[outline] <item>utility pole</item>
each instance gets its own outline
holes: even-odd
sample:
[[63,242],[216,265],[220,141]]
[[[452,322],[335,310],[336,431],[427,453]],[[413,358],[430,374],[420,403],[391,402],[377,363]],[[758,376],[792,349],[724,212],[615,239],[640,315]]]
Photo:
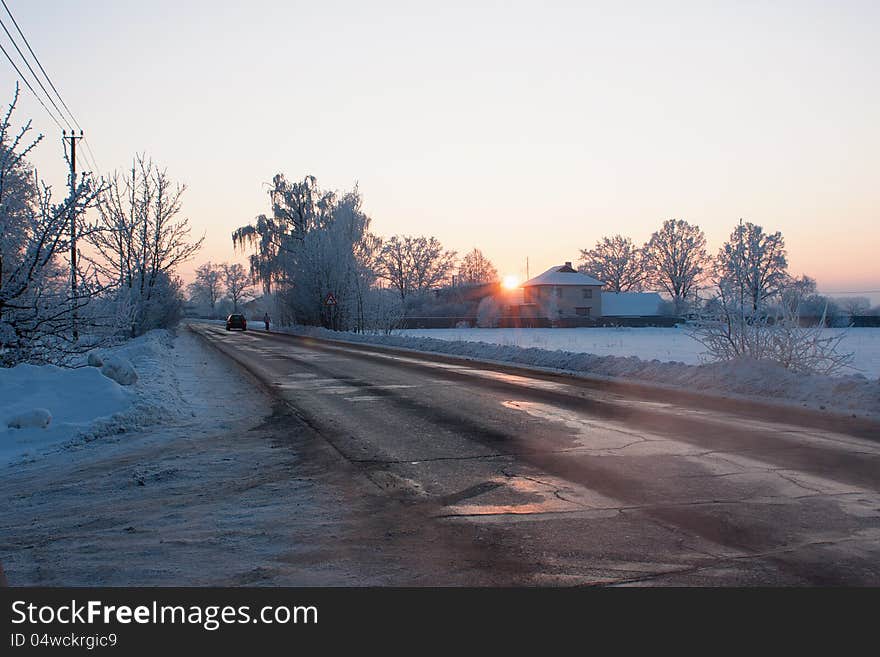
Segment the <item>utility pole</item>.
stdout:
[[76,215],[75,208],[76,186],[76,141],[83,139],[83,130],[77,135],[71,130],[69,137],[65,129],[63,133],[63,140],[66,151],[67,140],[70,139],[70,198],[68,210],[70,226],[70,269],[72,313],[71,327],[73,340],[78,342],[77,313],[77,275]]

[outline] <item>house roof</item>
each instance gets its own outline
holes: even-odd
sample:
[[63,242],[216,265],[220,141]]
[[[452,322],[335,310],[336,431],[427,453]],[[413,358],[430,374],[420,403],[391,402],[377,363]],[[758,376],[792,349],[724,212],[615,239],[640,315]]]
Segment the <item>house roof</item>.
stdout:
[[612,317],[631,317],[656,316],[660,314],[660,305],[663,301],[657,292],[626,292],[622,293],[602,292],[601,311],[603,316]]
[[559,286],[569,285],[578,286],[602,286],[602,282],[585,274],[578,272],[571,266],[571,262],[567,262],[563,265],[557,265],[547,270],[541,274],[524,282],[521,287],[548,285]]

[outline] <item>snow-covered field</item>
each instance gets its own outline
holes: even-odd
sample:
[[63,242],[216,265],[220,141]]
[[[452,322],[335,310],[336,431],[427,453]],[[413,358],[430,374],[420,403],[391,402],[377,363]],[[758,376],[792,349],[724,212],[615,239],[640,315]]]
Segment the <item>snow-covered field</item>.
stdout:
[[[335,332],[320,328],[300,326],[278,329],[282,332],[348,342],[374,344],[417,351],[444,354],[466,359],[494,363],[508,363],[595,379],[616,379],[707,394],[774,402],[848,414],[880,417],[880,380],[876,376],[876,335],[862,330],[852,332],[862,350],[860,357],[863,371],[835,376],[801,375],[773,363],[750,360],[731,362],[699,363],[699,344],[692,349],[697,352],[690,365],[683,360],[661,360],[663,354],[642,352],[643,356],[627,355],[620,346],[631,335],[646,335],[644,346],[659,343],[662,329],[648,329],[647,333],[639,334],[646,329],[574,329],[522,330],[472,329],[405,331],[394,335]],[[611,355],[603,355],[581,350],[584,344],[573,341],[574,336],[583,336],[598,346],[602,343],[596,331],[612,336],[616,335],[618,351],[614,351],[614,337],[604,342]],[[677,329],[666,329],[680,350],[691,339]],[[532,339],[544,340],[542,346],[527,346]],[[522,340],[521,344],[498,344],[503,340]],[[569,349],[562,348],[558,340],[565,340],[569,340]],[[864,366],[874,361],[873,371]]]
[[[424,337],[451,341],[460,340],[501,345],[585,353],[607,356],[637,357],[643,360],[659,360],[663,362],[680,362],[691,365],[703,364],[703,346],[688,335],[684,328],[621,328],[531,329],[417,329],[396,331],[398,335]],[[854,368],[848,373],[860,373],[872,379],[880,378],[880,328],[852,328],[847,330],[825,329],[829,335],[846,334],[841,345],[842,351],[855,353]]]

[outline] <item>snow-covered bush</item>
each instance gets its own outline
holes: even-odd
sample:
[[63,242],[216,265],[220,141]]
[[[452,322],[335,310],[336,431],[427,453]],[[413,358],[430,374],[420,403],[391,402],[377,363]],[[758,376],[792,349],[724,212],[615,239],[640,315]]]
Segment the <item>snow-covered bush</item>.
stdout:
[[165,272],[159,272],[154,275],[152,283],[144,294],[136,290],[132,290],[133,304],[138,310],[137,315],[137,333],[141,334],[155,329],[172,328],[178,323],[183,313],[182,283],[180,279]]

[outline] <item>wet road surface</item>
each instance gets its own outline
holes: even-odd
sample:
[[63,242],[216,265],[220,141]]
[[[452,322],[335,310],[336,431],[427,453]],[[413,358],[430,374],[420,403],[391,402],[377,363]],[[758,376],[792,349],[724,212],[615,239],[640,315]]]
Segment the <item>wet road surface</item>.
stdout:
[[237,362],[289,404],[297,416],[388,495],[388,504],[406,504],[409,511],[453,532],[463,524],[485,527],[476,549],[485,568],[521,573],[512,581],[527,584],[756,585],[879,585],[880,573],[880,430],[871,423],[777,411],[742,412],[741,404],[682,404],[608,390],[560,376],[524,373],[443,358],[259,332],[231,333],[210,324],[191,328]]

